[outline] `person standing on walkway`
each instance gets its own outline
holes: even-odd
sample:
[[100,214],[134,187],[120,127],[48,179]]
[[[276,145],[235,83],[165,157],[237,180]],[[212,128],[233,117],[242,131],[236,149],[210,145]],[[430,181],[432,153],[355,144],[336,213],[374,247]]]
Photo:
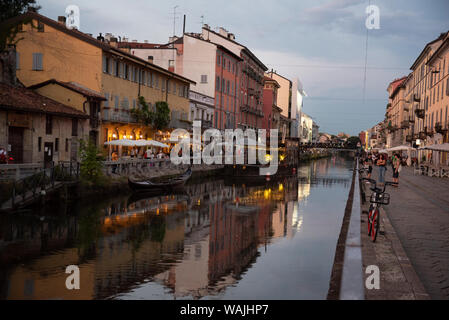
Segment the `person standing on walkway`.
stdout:
[[367,159],[368,167],[368,174],[367,178],[370,179],[371,179],[372,172],[373,168],[373,161],[372,156],[373,155],[369,154]]
[[393,176],[393,182],[397,183],[396,184],[395,187],[398,187],[399,179],[399,173],[401,169],[401,159],[399,155],[397,154],[395,154],[392,158]]
[[382,183],[382,185],[385,181],[385,176],[387,161],[385,154],[381,153],[379,156],[379,158],[377,161],[377,165],[379,168],[379,183]]

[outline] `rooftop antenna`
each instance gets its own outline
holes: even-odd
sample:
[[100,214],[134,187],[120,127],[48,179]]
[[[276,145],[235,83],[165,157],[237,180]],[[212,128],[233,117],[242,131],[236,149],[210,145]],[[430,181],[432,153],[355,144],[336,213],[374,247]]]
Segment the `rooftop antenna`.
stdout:
[[[173,7],[173,41],[175,40],[176,32],[176,18],[177,20],[176,14],[176,10],[179,6],[177,5]],[[175,61],[175,50],[173,50],[173,65]],[[172,48],[174,49],[174,44],[172,44]]]

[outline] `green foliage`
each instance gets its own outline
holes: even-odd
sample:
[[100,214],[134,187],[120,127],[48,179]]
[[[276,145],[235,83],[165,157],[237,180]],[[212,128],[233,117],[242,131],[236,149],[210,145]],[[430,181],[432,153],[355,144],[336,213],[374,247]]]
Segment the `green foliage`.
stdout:
[[103,176],[103,170],[102,172],[104,158],[100,150],[96,146],[93,141],[89,140],[88,143],[82,140],[80,142],[80,154],[81,160],[80,169],[81,177],[85,180],[90,181],[95,183],[100,180]]
[[146,102],[144,97],[140,96],[138,97],[140,107],[131,109],[131,113],[134,118],[141,123],[147,126],[153,125],[156,130],[161,130],[166,129],[170,121],[170,110],[167,103],[162,101],[156,102],[155,107],[155,112],[149,110],[149,106]]
[[33,22],[30,20],[18,21],[6,21],[27,12],[30,9],[34,11],[38,11],[41,7],[36,5],[36,0],[0,0],[0,52],[5,50],[6,46],[9,44],[15,45],[21,38],[17,39],[16,37],[19,31],[20,24],[30,24]]
[[167,103],[163,101],[158,101],[160,102],[156,102],[156,110],[155,117],[153,123],[154,126],[156,130],[162,130],[168,127],[168,125],[170,121],[170,110]]
[[346,142],[347,147],[353,149],[357,148],[357,144],[362,142],[361,141],[360,138],[356,136],[352,136],[348,138]]
[[131,109],[131,113],[134,118],[141,123],[147,126],[151,125],[153,123],[155,114],[151,111],[143,96],[139,96],[138,101],[139,99],[139,104],[142,108],[135,108]]

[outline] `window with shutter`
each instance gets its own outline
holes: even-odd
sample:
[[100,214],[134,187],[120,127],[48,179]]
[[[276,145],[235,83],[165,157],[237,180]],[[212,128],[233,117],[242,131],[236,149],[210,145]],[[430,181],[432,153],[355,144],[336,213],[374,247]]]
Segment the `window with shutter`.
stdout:
[[104,101],[104,107],[109,107],[109,95],[110,97],[109,93],[105,93],[105,97],[106,101]]
[[43,23],[39,21],[38,24],[38,28],[37,26],[38,32],[42,32],[46,31],[44,29],[44,25]]
[[103,72],[106,73],[107,69],[107,59],[104,55],[103,57]]
[[43,69],[43,54],[41,53],[33,53],[33,70],[38,71],[44,70]]

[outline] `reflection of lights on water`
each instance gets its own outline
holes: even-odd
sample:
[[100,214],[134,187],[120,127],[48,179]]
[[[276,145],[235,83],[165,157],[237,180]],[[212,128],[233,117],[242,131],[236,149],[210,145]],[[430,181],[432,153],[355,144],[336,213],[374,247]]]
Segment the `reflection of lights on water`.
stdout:
[[311,185],[310,183],[305,184],[301,184],[301,182],[298,186],[298,200],[306,199],[310,195],[310,191]]
[[295,231],[300,231],[303,223],[303,216],[299,214],[298,206],[295,206],[293,211],[292,224],[293,229],[297,230]]
[[157,208],[156,213],[158,216],[160,214],[160,210],[161,209]]
[[284,189],[284,187],[282,183],[280,183],[279,186],[279,191],[283,191]]
[[264,197],[265,199],[269,199],[269,198],[271,194],[271,189],[265,189],[264,192]]

